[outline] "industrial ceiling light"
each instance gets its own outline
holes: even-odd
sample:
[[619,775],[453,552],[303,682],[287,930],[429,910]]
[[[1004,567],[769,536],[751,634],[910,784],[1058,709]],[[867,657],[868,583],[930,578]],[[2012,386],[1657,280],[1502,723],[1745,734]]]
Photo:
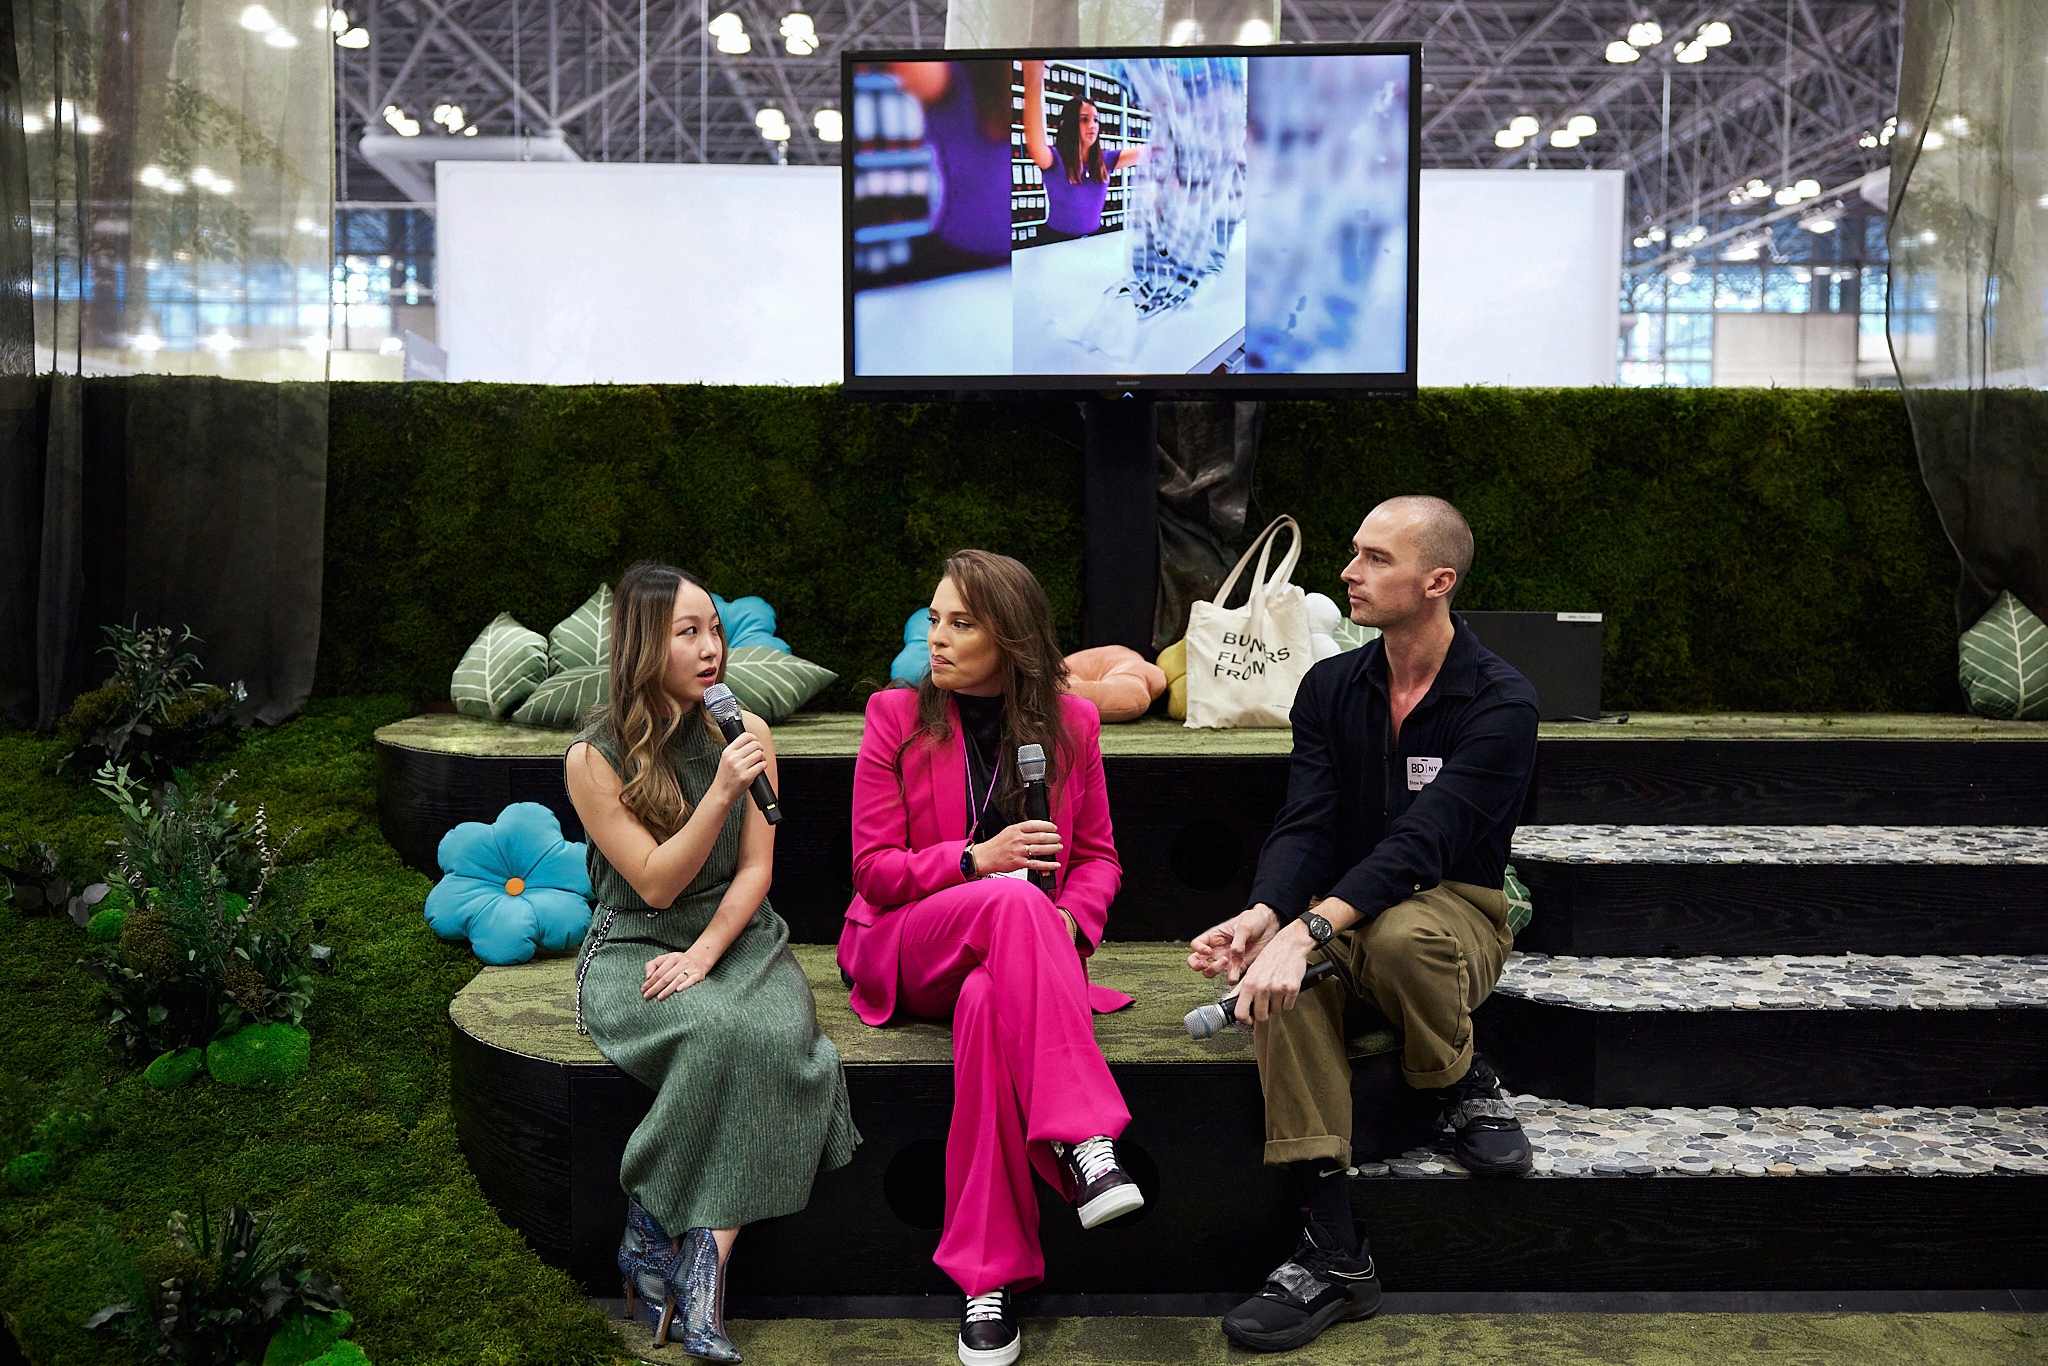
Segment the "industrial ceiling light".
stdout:
[[1199,23],[1191,18],[1183,18],[1174,24],[1167,37],[1167,45],[1174,46],[1192,45],[1202,41],[1204,33]]
[[345,10],[338,8],[334,8],[326,13],[320,26],[326,27],[332,36],[338,38],[348,32],[351,25]]
[[443,126],[452,134],[461,132],[466,125],[466,116],[461,106],[443,102],[435,107],[432,114],[433,121]]
[[1947,139],[1940,131],[1930,129],[1925,134],[1922,141],[1923,150],[1938,150],[1945,147]]
[[1705,47],[1716,47],[1725,45],[1732,40],[1732,33],[1729,25],[1721,21],[1711,21],[1701,25],[1698,31],[1697,41]]
[[1527,140],[1524,136],[1510,130],[1497,131],[1494,137],[1495,146],[1504,149],[1512,149],[1522,147]]
[[814,115],[814,126],[820,140],[826,142],[841,142],[843,138],[843,121],[841,112],[836,109],[819,109]]
[[1801,197],[1795,187],[1786,187],[1778,190],[1773,197],[1774,202],[1781,206],[1789,206],[1800,202]]
[[1615,40],[1608,44],[1604,53],[1605,59],[1611,63],[1627,63],[1639,60],[1640,54],[1637,49],[1625,41]]
[[1549,142],[1553,147],[1566,149],[1576,147],[1580,141],[1580,137],[1566,128],[1560,128],[1552,131],[1549,137]]
[[248,6],[242,12],[238,21],[245,30],[258,33],[265,33],[277,28],[277,20],[263,5],[257,4]]
[[1651,244],[1650,239],[1646,236],[1637,236],[1631,241],[1634,248],[1641,249],[1648,248]]
[[1817,197],[1821,192],[1821,187],[1816,180],[1809,178],[1802,178],[1796,182],[1793,188],[1801,199]]
[[775,142],[789,141],[792,132],[784,114],[776,107],[764,107],[755,115],[755,122],[760,135],[765,139]]
[[408,117],[400,107],[393,104],[384,107],[383,116],[388,125],[401,136],[408,137],[417,136],[420,130],[418,121]]
[[751,41],[739,16],[735,12],[727,11],[718,15],[707,24],[707,30],[716,40],[717,51],[731,55],[743,55],[751,50]]
[[1669,273],[1669,279],[1672,284],[1683,285],[1691,282],[1696,264],[1692,257],[1688,256],[1674,263]]
[[358,50],[366,48],[369,44],[369,35],[365,29],[357,27],[349,30],[335,39],[336,44],[342,48]]
[[782,18],[779,28],[787,50],[791,55],[804,56],[814,52],[820,43],[811,17],[800,11],[796,11]]
[[1704,61],[1708,51],[1707,46],[1699,41],[1679,44],[1675,50],[1675,58],[1679,63],[1688,64]]
[[1510,120],[1507,131],[1525,139],[1536,135],[1540,130],[1540,122],[1532,116],[1520,115]]
[[1274,31],[1269,21],[1259,18],[1253,18],[1245,21],[1241,26],[1235,41],[1237,45],[1268,45],[1274,42]]
[[264,34],[265,45],[280,49],[288,49],[298,46],[298,38],[280,25],[271,29]]
[[75,126],[78,132],[85,135],[95,135],[103,131],[104,123],[95,115],[86,113],[78,115],[75,121]]
[[1834,231],[1837,225],[1834,218],[1824,211],[1801,219],[1798,226],[1812,233],[1823,234]]
[[1659,226],[1653,226],[1647,230],[1645,236],[1652,242],[1663,242],[1667,236],[1665,230]]
[[1598,124],[1593,116],[1582,114],[1569,117],[1565,129],[1578,138],[1595,136],[1598,132]]
[[1657,23],[1649,21],[1641,21],[1631,25],[1627,33],[1627,43],[1639,48],[1656,46],[1663,41],[1663,31]]

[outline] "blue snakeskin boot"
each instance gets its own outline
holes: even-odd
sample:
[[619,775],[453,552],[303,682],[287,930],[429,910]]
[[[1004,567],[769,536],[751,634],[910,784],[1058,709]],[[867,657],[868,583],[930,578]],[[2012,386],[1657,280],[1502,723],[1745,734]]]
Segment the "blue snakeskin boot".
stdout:
[[720,1362],[741,1362],[741,1353],[725,1334],[723,1324],[724,1270],[711,1229],[692,1228],[683,1235],[681,1250],[670,1269],[667,1284],[668,1295],[678,1307],[680,1321],[671,1329],[671,1339],[680,1342],[687,1354]]
[[674,1241],[636,1199],[629,1198],[626,1225],[616,1257],[624,1288],[627,1318],[635,1316],[636,1302],[643,1308],[657,1344],[667,1340],[676,1321],[676,1301],[667,1284],[680,1254]]

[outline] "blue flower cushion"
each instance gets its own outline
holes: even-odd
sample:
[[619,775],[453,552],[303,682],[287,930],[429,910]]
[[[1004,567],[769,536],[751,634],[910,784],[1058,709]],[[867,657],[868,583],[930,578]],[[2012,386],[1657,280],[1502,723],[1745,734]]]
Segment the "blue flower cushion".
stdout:
[[918,684],[929,671],[930,665],[928,641],[929,609],[921,606],[906,621],[903,633],[904,647],[893,660],[890,669],[890,679]]
[[776,634],[776,619],[773,607],[757,595],[729,601],[713,594],[712,599],[723,628],[727,647],[733,649],[745,646],[763,646],[788,654],[794,654],[793,648]]
[[586,845],[564,840],[556,815],[543,804],[524,802],[506,806],[494,823],[464,822],[447,833],[437,849],[444,876],[427,897],[424,918],[437,935],[447,940],[468,939],[478,958],[499,966],[527,962],[540,949],[563,950],[577,945],[590,921],[592,893],[585,865]]

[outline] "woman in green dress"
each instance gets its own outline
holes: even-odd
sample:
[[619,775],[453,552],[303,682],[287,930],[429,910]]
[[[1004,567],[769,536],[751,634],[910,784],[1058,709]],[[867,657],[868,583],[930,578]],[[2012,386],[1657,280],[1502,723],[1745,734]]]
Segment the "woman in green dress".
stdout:
[[789,929],[768,903],[775,833],[746,795],[755,775],[777,776],[767,724],[747,713],[745,734],[727,746],[703,708],[704,693],[724,676],[725,644],[711,597],[696,578],[669,566],[642,563],[628,570],[616,590],[608,703],[572,743],[565,760],[568,791],[589,838],[588,868],[597,905],[578,965],[577,1020],[607,1058],[657,1092],[649,1114],[629,1139],[620,1169],[629,1214],[618,1257],[629,1307],[644,1301],[658,1341],[679,1340],[689,1354],[736,1362],[740,1354],[723,1332],[724,1267],[741,1225],[804,1208],[816,1173],[846,1164],[858,1142],[836,1048],[819,1032],[811,988],[788,949]]

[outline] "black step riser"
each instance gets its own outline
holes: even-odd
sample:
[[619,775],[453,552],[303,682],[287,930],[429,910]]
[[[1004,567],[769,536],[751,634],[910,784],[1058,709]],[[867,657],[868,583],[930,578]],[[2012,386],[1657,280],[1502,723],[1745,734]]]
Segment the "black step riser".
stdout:
[[1536,915],[1515,946],[1524,951],[1585,956],[1898,955],[2027,954],[2048,952],[2048,864],[1580,864],[1524,858],[1515,866],[1531,891]]
[[1598,1107],[1952,1105],[2034,1105],[2048,1095],[2048,1009],[1595,1011],[1496,994],[1473,1017],[1476,1046],[1492,1060],[1508,1089]]

